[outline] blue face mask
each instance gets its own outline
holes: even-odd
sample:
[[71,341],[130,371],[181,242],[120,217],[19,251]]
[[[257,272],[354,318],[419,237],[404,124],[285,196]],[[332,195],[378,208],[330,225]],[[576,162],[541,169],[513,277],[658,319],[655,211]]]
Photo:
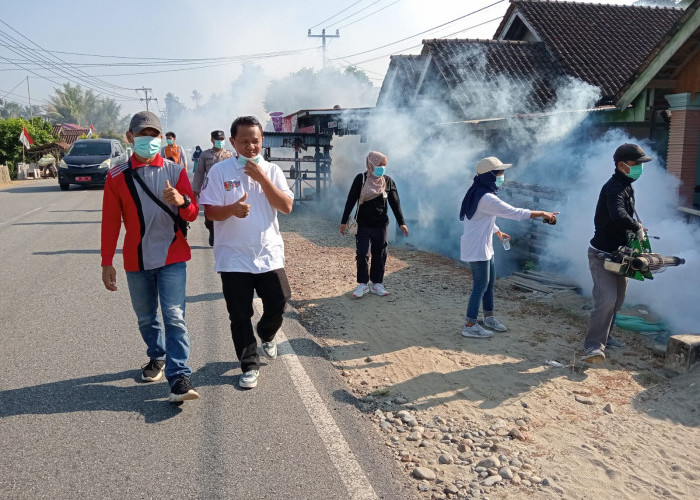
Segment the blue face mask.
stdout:
[[500,175],[499,177],[497,174],[495,181],[495,183],[496,187],[500,187],[504,182],[504,175]]
[[630,179],[637,180],[642,175],[643,171],[643,164],[638,164],[640,165],[630,166],[628,165],[630,169],[630,173],[626,174]]
[[373,174],[377,177],[381,177],[385,174],[386,170],[386,167],[384,166],[375,166],[373,172]]
[[134,137],[134,152],[139,156],[143,158],[150,158],[156,155],[160,151],[161,145],[161,138],[157,137],[143,136]]
[[252,158],[248,158],[242,155],[239,155],[237,159],[239,165],[241,166],[245,166],[248,160],[252,161],[257,164],[260,160],[263,157],[259,154]]
[[166,141],[168,145],[172,146],[174,142],[173,139],[167,139]]
[[215,146],[215,148],[220,149],[224,148],[225,142],[224,140],[215,140],[214,144]]

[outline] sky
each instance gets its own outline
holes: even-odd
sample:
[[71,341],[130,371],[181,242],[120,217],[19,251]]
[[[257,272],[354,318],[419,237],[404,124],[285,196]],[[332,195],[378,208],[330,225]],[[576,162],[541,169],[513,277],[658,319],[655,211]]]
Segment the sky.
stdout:
[[[0,17],[0,97],[27,105],[29,92],[33,104],[44,104],[55,88],[70,79],[119,101],[125,114],[144,109],[143,93],[134,89],[148,87],[162,108],[166,92],[172,92],[187,106],[193,106],[192,93],[196,89],[206,102],[210,97],[226,88],[241,74],[242,59],[250,60],[263,68],[267,77],[277,79],[303,68],[322,69],[321,38],[309,38],[306,34],[319,35],[324,27],[328,35],[340,34],[339,38],[327,39],[327,64],[340,69],[353,65],[365,70],[375,86],[380,87],[392,54],[418,54],[423,38],[491,38],[509,5],[508,0],[268,0],[261,3],[225,0],[215,3],[186,0],[154,0],[113,2],[74,0],[68,4],[51,0],[34,0],[29,10],[23,2],[4,2]],[[28,60],[38,55],[57,64],[51,73]],[[634,0],[615,0],[601,2],[630,5]],[[167,61],[163,59],[196,59],[200,61]],[[31,53],[17,47],[33,48]]]

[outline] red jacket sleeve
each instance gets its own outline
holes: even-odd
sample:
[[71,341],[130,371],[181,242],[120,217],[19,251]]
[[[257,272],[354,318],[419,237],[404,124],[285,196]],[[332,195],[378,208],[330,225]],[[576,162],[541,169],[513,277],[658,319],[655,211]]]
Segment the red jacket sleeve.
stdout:
[[186,170],[183,168],[180,173],[177,183],[175,187],[180,194],[189,196],[191,202],[189,206],[183,209],[179,209],[180,216],[187,221],[191,222],[195,221],[199,213],[199,206],[193,192]]
[[121,210],[121,205],[118,197],[115,193],[114,179],[108,175],[105,184],[103,196],[102,216],[101,223],[101,248],[102,266],[112,266],[115,253],[121,227],[121,221],[122,217]]

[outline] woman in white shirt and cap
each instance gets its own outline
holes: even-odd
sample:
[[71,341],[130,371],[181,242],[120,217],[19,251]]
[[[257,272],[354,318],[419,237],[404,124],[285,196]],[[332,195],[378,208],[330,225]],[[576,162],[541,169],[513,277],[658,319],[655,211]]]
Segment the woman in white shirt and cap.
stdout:
[[507,331],[506,327],[494,317],[494,286],[496,273],[494,260],[493,233],[502,241],[510,236],[500,230],[496,224],[496,216],[514,220],[523,220],[540,217],[550,223],[555,223],[558,212],[538,211],[514,207],[497,197],[498,188],[504,183],[504,171],[513,165],[505,164],[495,157],[487,157],[477,163],[477,174],[472,185],[467,192],[462,202],[459,219],[464,221],[464,228],[461,240],[461,260],[468,262],[472,271],[473,285],[466,313],[466,322],[462,332],[464,337],[485,338],[492,336],[492,332],[481,327],[477,321],[480,305],[483,304],[484,326],[492,330]]

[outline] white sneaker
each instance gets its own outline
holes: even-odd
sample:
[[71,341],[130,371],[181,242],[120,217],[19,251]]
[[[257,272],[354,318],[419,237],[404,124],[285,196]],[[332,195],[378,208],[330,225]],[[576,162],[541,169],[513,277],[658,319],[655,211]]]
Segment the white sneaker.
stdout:
[[477,323],[476,323],[470,327],[465,325],[462,331],[462,336],[466,337],[477,338],[487,338],[492,337],[493,333],[483,328]]
[[360,298],[365,294],[369,292],[369,288],[368,284],[364,283],[365,284],[359,283],[361,284],[358,284],[355,290],[352,295],[352,296],[356,298]]
[[376,294],[380,296],[387,296],[389,293],[384,287],[382,283],[375,283],[377,284],[373,284],[371,288],[371,292]]
[[484,326],[491,329],[501,332],[507,331],[507,327],[498,321],[494,316],[484,318]]
[[274,339],[270,341],[262,343],[262,348],[264,355],[270,359],[275,359],[277,356],[277,344]]
[[239,386],[242,388],[248,388],[248,389],[256,387],[258,379],[259,374],[259,370],[251,370],[242,374],[239,380]]

